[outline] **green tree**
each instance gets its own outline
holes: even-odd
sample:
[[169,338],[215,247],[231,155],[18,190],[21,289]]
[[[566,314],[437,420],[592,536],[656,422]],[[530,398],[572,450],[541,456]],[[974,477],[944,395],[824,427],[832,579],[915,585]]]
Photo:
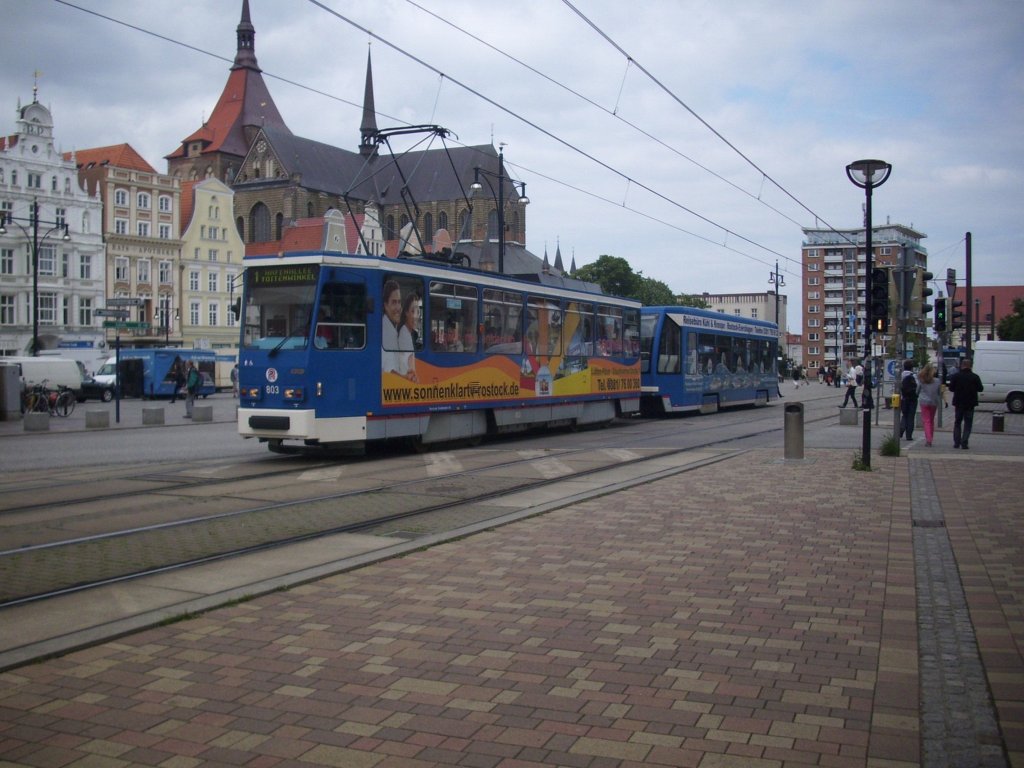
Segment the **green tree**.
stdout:
[[601,255],[595,262],[578,268],[575,276],[580,279],[598,284],[606,294],[624,297],[634,297],[638,286],[637,276],[633,271],[628,262],[624,259],[607,255]]
[[709,304],[702,298],[695,294],[690,295],[686,294],[676,296],[676,299],[673,303],[677,305],[703,309],[709,309]]
[[1000,340],[1009,341],[1024,341],[1024,298],[1017,298],[1013,300],[1013,310],[1011,314],[1005,316],[999,320],[996,329],[997,336]]
[[638,299],[644,306],[664,306],[677,304],[676,297],[668,285],[661,281],[638,274],[636,282],[637,287],[636,294],[631,297]]

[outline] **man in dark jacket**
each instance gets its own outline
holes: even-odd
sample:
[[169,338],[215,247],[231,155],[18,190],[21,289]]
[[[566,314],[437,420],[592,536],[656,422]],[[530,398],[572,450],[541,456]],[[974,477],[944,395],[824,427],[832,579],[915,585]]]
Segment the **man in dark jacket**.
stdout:
[[972,370],[972,359],[966,358],[961,362],[960,369],[949,378],[948,388],[953,394],[953,404],[955,408],[955,419],[953,432],[954,448],[968,449],[968,443],[973,424],[974,411],[978,403],[978,394],[984,390],[981,380]]

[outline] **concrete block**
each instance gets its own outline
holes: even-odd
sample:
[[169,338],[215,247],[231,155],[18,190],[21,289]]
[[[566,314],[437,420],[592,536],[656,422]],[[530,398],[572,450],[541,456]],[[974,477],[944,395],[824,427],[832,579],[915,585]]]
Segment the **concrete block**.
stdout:
[[859,409],[855,408],[839,408],[839,424],[842,426],[856,426],[858,423],[858,419]]
[[24,423],[23,427],[25,431],[48,431],[50,428],[50,414],[38,412],[25,413],[23,419]]
[[108,410],[86,410],[86,429],[92,429],[109,428],[110,424],[110,415]]
[[213,422],[213,405],[193,405],[192,420],[194,422]]
[[163,425],[165,422],[165,413],[163,407],[142,407],[142,425]]

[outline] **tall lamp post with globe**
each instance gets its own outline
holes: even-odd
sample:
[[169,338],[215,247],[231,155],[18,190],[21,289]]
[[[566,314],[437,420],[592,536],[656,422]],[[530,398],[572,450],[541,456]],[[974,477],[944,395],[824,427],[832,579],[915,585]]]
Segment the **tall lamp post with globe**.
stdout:
[[[874,325],[871,308],[870,291],[873,266],[872,229],[872,191],[883,184],[890,176],[892,165],[883,161],[870,159],[856,161],[846,166],[847,176],[853,184],[865,190],[866,201],[865,210],[865,248],[866,252],[865,269],[865,362],[869,364],[872,356],[871,336]],[[871,393],[874,384],[871,366],[865,370],[862,398],[863,426],[861,462],[865,468],[870,468],[871,434],[870,413],[873,407],[873,397]]]

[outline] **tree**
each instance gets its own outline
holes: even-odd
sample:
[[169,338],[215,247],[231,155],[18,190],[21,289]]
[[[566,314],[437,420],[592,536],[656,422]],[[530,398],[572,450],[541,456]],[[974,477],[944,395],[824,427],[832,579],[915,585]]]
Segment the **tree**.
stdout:
[[677,305],[703,309],[708,309],[709,305],[704,299],[697,295],[690,295],[684,294],[676,297],[675,301],[673,303]]
[[658,280],[637,275],[637,292],[632,298],[639,299],[644,306],[660,306],[673,305],[677,303],[675,295],[667,284]]
[[998,323],[996,329],[997,335],[1000,340],[1011,341],[1024,341],[1024,298],[1015,298],[1012,303],[1013,309],[1012,313],[1001,318]]
[[598,284],[606,294],[623,297],[634,297],[638,286],[637,277],[627,261],[621,258],[607,255],[601,255],[596,262],[578,268],[575,276],[580,279]]

